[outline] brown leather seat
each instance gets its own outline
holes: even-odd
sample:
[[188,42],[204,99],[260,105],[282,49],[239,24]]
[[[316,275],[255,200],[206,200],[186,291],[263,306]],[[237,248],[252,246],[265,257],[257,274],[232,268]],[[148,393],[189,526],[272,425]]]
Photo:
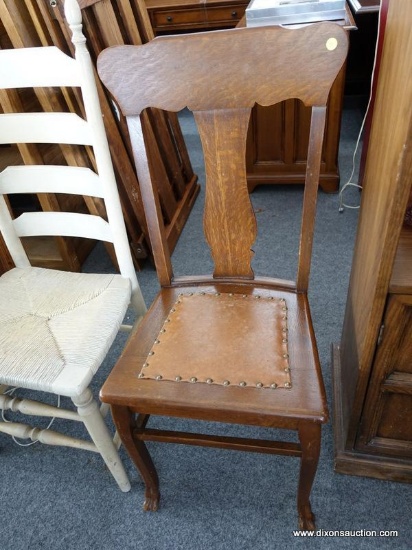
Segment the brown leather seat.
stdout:
[[[329,90],[345,59],[347,47],[346,33],[335,23],[323,23],[294,30],[266,27],[158,38],[144,46],[111,48],[101,55],[98,62],[99,74],[127,117],[161,290],[143,321],[133,333],[123,355],[101,391],[102,400],[111,404],[115,422],[123,442],[146,482],[146,510],[157,510],[159,498],[158,478],[144,441],[160,441],[297,456],[301,459],[298,499],[300,528],[315,529],[309,497],[319,458],[321,426],[329,417],[307,296],[315,212],[327,98]],[[245,170],[245,147],[250,111],[255,102],[266,105],[296,97],[313,107],[296,282],[255,277],[251,267],[252,247],[257,235],[256,222],[247,189]],[[194,113],[203,145],[207,178],[204,223],[205,235],[216,267],[212,276],[174,278],[155,182],[151,178],[138,115],[149,105],[173,111],[188,106]],[[297,430],[299,442],[269,441],[149,429],[149,418],[152,414]]]

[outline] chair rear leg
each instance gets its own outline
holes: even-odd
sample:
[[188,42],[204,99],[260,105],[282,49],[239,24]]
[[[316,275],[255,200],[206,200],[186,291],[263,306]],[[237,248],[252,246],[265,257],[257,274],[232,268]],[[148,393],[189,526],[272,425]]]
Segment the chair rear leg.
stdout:
[[112,414],[117,430],[124,445],[134,463],[142,476],[146,488],[145,493],[145,499],[143,507],[144,511],[157,511],[160,498],[158,474],[150,455],[144,442],[134,436],[134,429],[144,427],[150,415],[139,415],[135,421],[135,415],[128,407],[122,406],[112,405]]
[[90,390],[86,389],[81,395],[71,399],[77,408],[78,413],[86,427],[92,439],[103,459],[116,481],[120,489],[124,492],[129,491],[131,487],[130,483],[110,433],[100,412],[99,406],[94,399]]
[[321,439],[321,424],[312,422],[302,422],[299,426],[298,430],[302,453],[299,478],[297,503],[299,519],[299,529],[304,530],[315,530],[315,517],[311,509],[310,498],[310,494],[314,479],[316,474],[320,451]]

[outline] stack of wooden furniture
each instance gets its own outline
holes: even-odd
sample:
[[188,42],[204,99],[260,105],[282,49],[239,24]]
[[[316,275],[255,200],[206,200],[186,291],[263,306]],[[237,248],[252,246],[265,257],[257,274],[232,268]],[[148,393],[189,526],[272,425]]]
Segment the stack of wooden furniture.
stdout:
[[410,37],[410,24],[412,20],[412,3],[408,0],[390,0],[388,10],[365,173],[359,224],[341,342],[334,350],[335,441],[336,445],[335,468],[340,473],[371,476],[391,480],[412,482],[412,227],[403,223],[412,184],[412,44]]
[[[145,116],[145,137],[150,144],[151,163],[167,228],[168,245],[173,249],[199,190],[176,115],[151,109]],[[68,53],[73,54],[69,31],[63,15],[64,0],[51,1],[47,0],[0,0],[0,47],[13,48],[54,45]],[[99,84],[99,94],[117,178],[130,243],[136,267],[150,254],[150,243],[147,238],[147,226],[141,202],[139,185],[131,157],[128,131],[103,86]],[[140,0],[78,0],[83,13],[84,29],[92,59],[96,59],[101,50],[108,46],[122,44],[140,44],[154,38],[145,6]],[[78,271],[90,251],[90,244],[83,240],[62,238],[50,239],[27,243],[31,259],[36,265],[40,265]],[[34,90],[22,93],[3,92],[0,97],[0,109],[4,112],[24,110],[37,110],[52,111],[60,108],[81,114],[78,91],[74,89],[53,89],[48,91]],[[44,147],[19,145],[16,151],[2,148],[1,154],[15,155],[15,164],[39,164],[48,163],[67,164],[93,167],[94,159],[91,151],[84,147],[62,146]],[[98,200],[85,197],[76,205],[68,204],[69,198],[58,199],[54,194],[40,194],[33,199],[32,207],[47,210],[64,210],[74,206],[79,211],[100,212],[102,207]],[[0,272],[10,268],[11,263],[0,242]]]

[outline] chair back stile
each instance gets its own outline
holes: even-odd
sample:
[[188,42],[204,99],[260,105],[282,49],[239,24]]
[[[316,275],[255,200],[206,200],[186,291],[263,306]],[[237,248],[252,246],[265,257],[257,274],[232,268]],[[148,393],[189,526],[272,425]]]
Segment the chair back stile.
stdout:
[[145,142],[141,120],[139,116],[128,116],[127,120],[137,175],[141,188],[142,201],[145,206],[146,217],[158,279],[161,286],[166,286],[170,285],[173,277],[173,272],[169,248],[167,244],[166,232],[161,213],[160,201],[150,174],[149,162],[145,146]]
[[82,80],[82,91],[87,119],[96,130],[94,134],[93,149],[99,169],[99,174],[105,194],[105,204],[108,221],[112,228],[112,238],[120,271],[124,275],[130,279],[132,287],[132,304],[137,312],[144,312],[146,308],[140,292],[135,270],[131,256],[121,204],[117,189],[115,176],[101,111],[98,94],[94,79],[94,67],[86,46],[86,40],[82,32],[82,20],[81,11],[77,3],[69,2],[65,9],[66,18],[72,31],[72,41],[75,47],[75,58],[79,64]]

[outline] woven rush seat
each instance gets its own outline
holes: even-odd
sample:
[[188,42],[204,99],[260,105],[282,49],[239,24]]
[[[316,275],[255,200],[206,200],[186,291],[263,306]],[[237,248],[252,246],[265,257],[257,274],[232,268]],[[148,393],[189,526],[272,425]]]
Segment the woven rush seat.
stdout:
[[53,392],[61,395],[70,396],[78,395],[85,390],[102,362],[120,327],[130,300],[131,289],[129,280],[119,275],[73,273],[30,267],[13,269],[0,277],[0,374],[2,382],[8,385]]

